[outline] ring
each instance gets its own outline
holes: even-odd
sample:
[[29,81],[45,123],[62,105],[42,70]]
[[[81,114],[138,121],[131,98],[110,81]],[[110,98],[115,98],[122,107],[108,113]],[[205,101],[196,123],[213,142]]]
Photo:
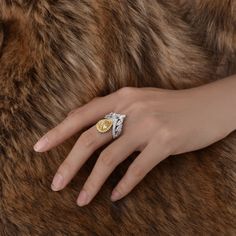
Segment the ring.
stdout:
[[104,116],[104,118],[100,120],[96,123],[96,128],[100,133],[104,133],[110,130],[111,126],[112,128],[112,136],[114,140],[116,138],[121,134],[124,120],[124,118],[127,116],[123,114],[120,114],[112,112]]

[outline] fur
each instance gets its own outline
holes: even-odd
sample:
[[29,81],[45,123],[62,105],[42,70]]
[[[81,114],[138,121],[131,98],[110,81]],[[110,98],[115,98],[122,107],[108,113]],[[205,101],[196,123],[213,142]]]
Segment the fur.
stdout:
[[138,87],[149,86],[172,89],[183,89],[205,84],[235,73],[235,18],[235,0],[197,0],[193,1],[135,0],[68,1],[64,0],[0,0],[0,7],[0,197],[0,235],[183,235],[236,235],[236,136],[234,132],[224,139],[204,149],[167,158],[154,168],[131,193],[121,200],[113,203],[109,200],[111,192],[137,153],[132,155],[114,171],[97,195],[88,206],[80,208],[75,202],[81,187],[91,171],[101,149],[96,151],[64,190],[54,193],[50,188],[51,181],[58,167],[71,149],[79,134],[69,139],[57,147],[45,153],[37,153],[33,151],[33,145],[41,136],[65,118],[69,111],[90,101],[93,97],[106,95],[124,86],[133,86]]

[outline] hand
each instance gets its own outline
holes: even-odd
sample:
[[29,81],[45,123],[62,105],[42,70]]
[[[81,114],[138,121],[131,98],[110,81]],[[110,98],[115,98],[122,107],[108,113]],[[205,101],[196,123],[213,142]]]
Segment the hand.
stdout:
[[86,161],[95,150],[112,140],[111,130],[105,133],[100,133],[96,130],[95,123],[111,111],[127,115],[124,121],[123,129],[121,135],[110,143],[101,153],[90,175],[84,185],[76,202],[80,206],[86,205],[92,200],[115,167],[135,151],[141,152],[132,163],[123,177],[114,189],[111,198],[114,201],[120,199],[126,195],[144,178],[147,173],[161,161],[171,155],[178,154],[199,149],[207,146],[221,139],[227,135],[233,130],[232,124],[224,113],[227,110],[223,104],[221,112],[219,106],[221,98],[212,87],[206,85],[195,89],[175,90],[171,90],[147,87],[145,88],[136,88],[128,87],[122,88],[115,92],[103,97],[97,97],[88,103],[76,109],[68,114],[64,121],[59,124],[42,137],[34,147],[35,151],[42,152],[46,151],[56,146],[77,132],[86,127],[91,127],[82,133],[69,154],[59,168],[55,176],[51,187],[55,191],[63,189],[71,180]]

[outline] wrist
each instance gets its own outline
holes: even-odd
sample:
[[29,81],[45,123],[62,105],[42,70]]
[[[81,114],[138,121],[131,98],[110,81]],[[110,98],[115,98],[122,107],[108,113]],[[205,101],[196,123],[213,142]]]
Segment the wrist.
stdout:
[[219,125],[221,125],[225,128],[225,132],[229,133],[236,130],[236,75],[234,75],[229,77],[215,81],[214,82],[199,86],[200,87],[190,88],[189,93],[191,90],[192,96],[196,95],[196,98],[205,106],[209,109],[209,113],[212,113],[215,117],[216,115],[219,122]]

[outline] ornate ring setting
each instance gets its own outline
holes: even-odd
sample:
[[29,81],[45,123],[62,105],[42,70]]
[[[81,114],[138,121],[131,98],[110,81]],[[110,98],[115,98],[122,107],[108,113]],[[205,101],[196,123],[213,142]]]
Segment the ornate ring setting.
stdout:
[[123,114],[119,114],[117,113],[112,112],[104,116],[104,118],[100,120],[96,123],[96,128],[98,132],[103,133],[104,133],[110,130],[112,126],[112,136],[114,140],[116,138],[121,135],[124,119],[127,116]]

